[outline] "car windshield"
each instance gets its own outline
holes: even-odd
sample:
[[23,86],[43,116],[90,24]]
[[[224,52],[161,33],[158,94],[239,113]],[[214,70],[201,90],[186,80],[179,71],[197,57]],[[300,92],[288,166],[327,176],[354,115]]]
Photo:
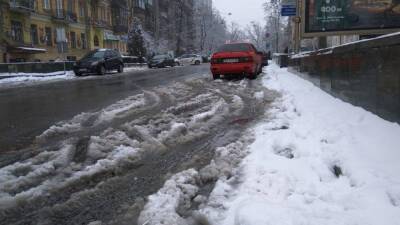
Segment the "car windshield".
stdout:
[[178,57],[183,59],[186,58],[190,58],[191,56],[192,55],[185,54],[185,55],[180,56],[182,57]]
[[251,48],[249,44],[227,44],[222,46],[215,52],[236,52],[251,51]]
[[158,56],[154,56],[153,59],[156,60],[164,59],[168,57],[167,55],[156,55]]
[[82,59],[99,59],[104,58],[105,52],[107,51],[94,51],[90,52],[83,57]]

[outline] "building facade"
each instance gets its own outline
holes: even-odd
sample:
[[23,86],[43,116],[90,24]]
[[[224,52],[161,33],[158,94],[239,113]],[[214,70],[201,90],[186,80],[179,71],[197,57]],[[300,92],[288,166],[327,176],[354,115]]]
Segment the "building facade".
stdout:
[[144,29],[157,40],[161,38],[168,41],[170,50],[179,53],[190,51],[193,47],[191,40],[195,38],[194,19],[194,0],[0,0],[0,62],[20,62],[68,60],[76,60],[91,50],[99,48],[106,48],[117,49],[123,54],[127,54],[127,47],[129,27],[133,17],[137,17],[141,20]]
[[92,0],[1,0],[1,5],[0,23],[1,27],[0,46],[1,62],[16,62],[39,61],[74,60],[81,57],[90,50],[98,48],[110,48],[117,49],[122,53],[126,53],[127,33],[127,17],[128,12],[127,8],[126,1]]

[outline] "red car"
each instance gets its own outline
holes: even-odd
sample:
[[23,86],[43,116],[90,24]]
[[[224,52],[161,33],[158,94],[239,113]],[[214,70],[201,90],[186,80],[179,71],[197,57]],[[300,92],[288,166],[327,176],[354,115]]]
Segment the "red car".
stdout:
[[234,43],[232,44],[226,44],[220,47],[213,55],[211,59],[211,71],[214,79],[219,79],[221,75],[243,75],[251,79],[255,79],[262,71],[262,53],[258,52],[252,44],[248,43]]

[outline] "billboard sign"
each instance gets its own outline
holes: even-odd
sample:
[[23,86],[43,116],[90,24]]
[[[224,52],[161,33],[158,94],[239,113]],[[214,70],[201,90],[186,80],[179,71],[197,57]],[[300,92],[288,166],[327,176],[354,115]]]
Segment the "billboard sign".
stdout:
[[303,7],[303,18],[305,18],[303,26],[303,32],[304,36],[312,34],[324,35],[339,34],[359,34],[382,33],[392,32],[400,28],[400,0],[305,0]]

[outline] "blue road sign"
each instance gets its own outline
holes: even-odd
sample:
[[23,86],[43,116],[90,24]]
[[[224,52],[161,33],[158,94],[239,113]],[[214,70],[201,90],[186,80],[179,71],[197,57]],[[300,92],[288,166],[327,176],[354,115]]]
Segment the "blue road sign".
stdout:
[[281,16],[296,16],[296,7],[292,6],[282,6],[281,11]]

